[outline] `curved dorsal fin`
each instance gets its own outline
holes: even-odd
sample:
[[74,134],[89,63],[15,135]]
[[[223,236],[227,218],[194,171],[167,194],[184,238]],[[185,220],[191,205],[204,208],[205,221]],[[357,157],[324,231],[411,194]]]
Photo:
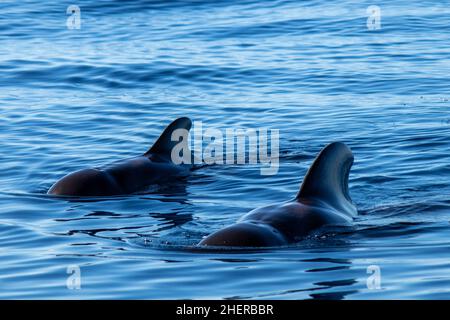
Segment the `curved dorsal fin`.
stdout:
[[353,163],[354,159],[352,152],[345,144],[339,142],[335,142],[326,146],[317,156],[307,173],[303,181],[296,199],[301,202],[306,202],[311,199],[315,199],[323,201],[329,204],[335,208],[347,212],[356,213],[356,209],[353,204],[348,191],[348,180],[350,169]]
[[192,123],[190,119],[186,117],[182,117],[177,119],[170,124],[166,128],[157,140],[153,145],[144,155],[147,156],[151,154],[157,154],[170,157],[171,152],[174,146],[180,142],[178,141],[172,141],[172,134],[175,130],[180,129],[184,129],[188,131],[191,129]]

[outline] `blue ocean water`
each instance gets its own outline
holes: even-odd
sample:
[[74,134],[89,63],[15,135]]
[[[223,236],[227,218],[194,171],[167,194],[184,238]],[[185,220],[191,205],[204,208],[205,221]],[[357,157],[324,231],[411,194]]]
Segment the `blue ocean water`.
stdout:
[[[450,299],[450,77],[450,1],[338,1],[170,1],[7,1],[0,1],[0,298],[39,299],[178,299],[183,298],[312,299]],[[186,115],[210,128],[267,128],[280,130],[280,166],[278,175],[262,176],[258,165],[213,165],[194,171],[185,184],[150,190],[146,193],[101,200],[64,200],[46,196],[46,190],[64,174],[81,168],[101,165],[145,152],[170,120]],[[342,140],[352,148],[356,160],[350,175],[350,193],[360,212],[353,229],[309,237],[294,247],[259,251],[207,252],[190,248],[207,234],[231,223],[251,209],[292,198],[312,160],[326,143]],[[366,24],[369,5],[377,5],[381,10],[381,29],[369,30]],[[78,5],[81,12],[80,30],[66,27],[68,5]],[[380,272],[380,289],[366,285],[374,265]],[[81,289],[69,285],[73,268],[80,268]]]

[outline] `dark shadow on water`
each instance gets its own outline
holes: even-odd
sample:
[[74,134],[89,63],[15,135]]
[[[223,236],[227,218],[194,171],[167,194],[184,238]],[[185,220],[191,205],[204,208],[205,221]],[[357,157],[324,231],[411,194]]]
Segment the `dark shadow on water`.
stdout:
[[330,292],[324,293],[312,294],[310,295],[312,299],[317,300],[343,300],[349,295],[358,293],[358,290],[349,290],[347,291]]
[[331,267],[323,268],[309,269],[304,272],[321,272],[330,271],[347,270],[351,268],[343,266],[339,266],[337,267]]
[[345,259],[324,258],[313,258],[311,259],[305,259],[301,261],[304,262],[325,262],[339,264],[351,264],[351,262],[349,260]]
[[174,212],[170,213],[149,213],[149,217],[150,216],[154,218],[161,222],[158,224],[162,224],[165,226],[155,229],[155,232],[158,232],[174,228],[179,227],[193,220],[193,214],[191,213],[185,213]]
[[51,195],[47,194],[45,189],[42,193],[36,193],[38,196],[50,199],[63,200],[72,203],[83,203],[124,200],[136,197],[143,199],[157,200],[163,202],[177,202],[181,204],[189,204],[188,199],[187,185],[188,185],[193,177],[190,176],[186,177],[179,177],[173,180],[166,182],[163,184],[156,184],[150,185],[141,190],[131,194],[116,195],[110,196],[77,196]]
[[[66,222],[84,220],[88,220],[97,218],[124,219],[128,219],[138,217],[142,218],[146,216],[156,219],[156,223],[152,221],[151,223],[138,225],[113,228],[78,229],[73,229],[66,232],[53,233],[59,236],[71,236],[77,234],[85,234],[92,237],[113,240],[123,242],[130,238],[143,237],[150,237],[146,232],[142,233],[139,232],[140,229],[145,229],[152,228],[152,234],[179,227],[193,220],[193,213],[177,212],[164,213],[150,212],[145,215],[122,215],[110,212],[96,212],[87,213],[84,217],[65,219],[54,219],[58,222]],[[129,237],[117,236],[102,236],[101,233],[108,232],[116,233],[122,231],[126,231],[131,230],[135,231]],[[86,223],[86,224],[88,228],[88,223]]]

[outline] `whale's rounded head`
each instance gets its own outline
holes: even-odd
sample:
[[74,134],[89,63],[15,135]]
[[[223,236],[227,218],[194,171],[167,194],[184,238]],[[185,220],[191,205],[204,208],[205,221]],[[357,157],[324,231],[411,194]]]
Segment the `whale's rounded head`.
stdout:
[[267,247],[284,245],[287,243],[283,235],[277,230],[265,224],[260,224],[249,222],[242,222],[230,226],[220,230],[210,235],[201,241],[198,245],[209,246],[222,246],[245,247]]
[[49,189],[48,194],[54,195],[73,196],[94,196],[117,195],[122,193],[121,188],[118,186],[116,181],[108,174],[101,170],[93,169],[83,169],[67,175],[58,181]]

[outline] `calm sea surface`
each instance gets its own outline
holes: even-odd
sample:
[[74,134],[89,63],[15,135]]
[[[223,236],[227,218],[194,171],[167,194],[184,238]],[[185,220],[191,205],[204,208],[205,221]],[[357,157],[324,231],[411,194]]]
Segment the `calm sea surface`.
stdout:
[[[0,4],[0,298],[134,299],[227,298],[266,299],[450,299],[450,1],[338,1],[234,1],[5,1]],[[169,122],[182,115],[203,122],[203,128],[264,128],[280,130],[280,167],[277,175],[260,176],[260,165],[213,165],[197,170],[184,182],[163,188],[151,188],[145,193],[101,200],[83,199],[69,201],[47,196],[45,191],[64,174],[84,167],[97,166],[145,152]],[[353,228],[310,237],[292,247],[261,251],[209,252],[190,248],[204,236],[231,223],[253,208],[293,198],[315,154],[327,143],[341,140],[351,147],[356,158],[350,177],[350,193],[360,212]],[[367,6],[377,4],[381,10],[381,30],[367,30]],[[68,29],[66,8],[73,4],[81,9],[81,29]],[[368,288],[367,281],[372,269],[381,271],[381,289]],[[70,286],[79,269],[81,273],[81,290]]]

